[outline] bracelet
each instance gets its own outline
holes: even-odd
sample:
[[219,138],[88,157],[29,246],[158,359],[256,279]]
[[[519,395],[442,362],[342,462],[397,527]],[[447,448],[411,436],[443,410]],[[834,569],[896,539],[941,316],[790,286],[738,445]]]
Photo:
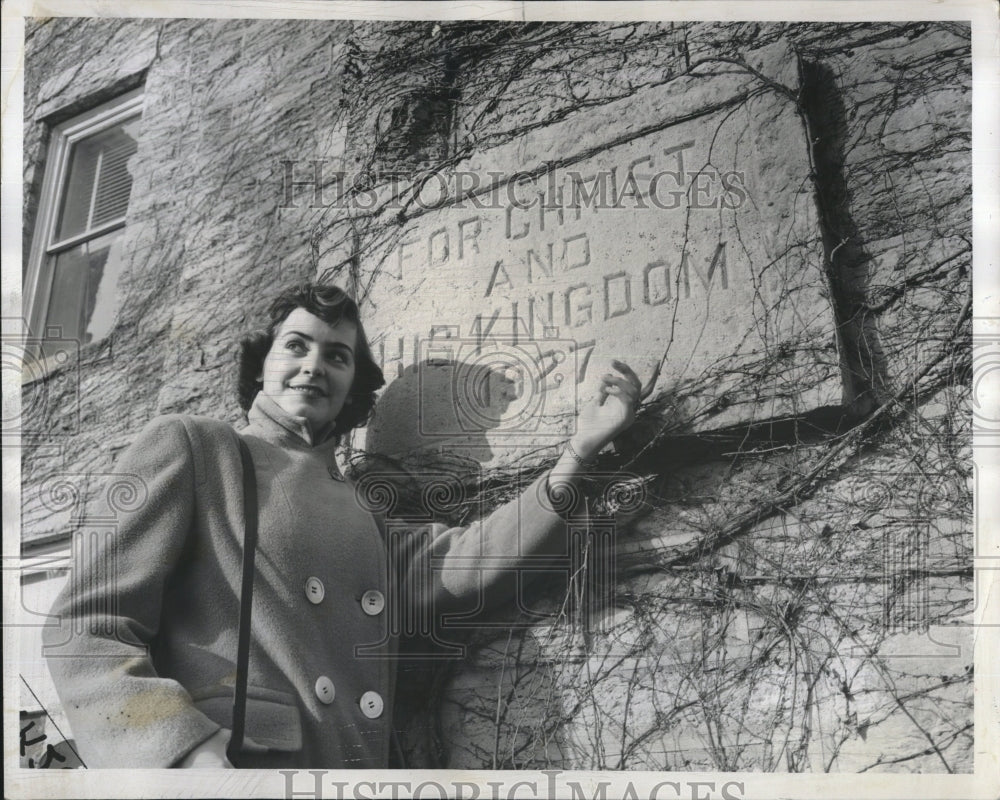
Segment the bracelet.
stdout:
[[585,467],[593,464],[596,458],[586,460],[578,454],[571,444],[571,441],[567,440],[565,453],[566,451],[580,466]]

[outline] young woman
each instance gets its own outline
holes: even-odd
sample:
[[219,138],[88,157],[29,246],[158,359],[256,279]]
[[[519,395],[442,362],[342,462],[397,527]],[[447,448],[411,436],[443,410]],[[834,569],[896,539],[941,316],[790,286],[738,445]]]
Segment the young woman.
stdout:
[[[473,526],[448,529],[441,525],[403,549],[389,548],[377,522],[357,501],[352,485],[341,474],[333,455],[340,435],[367,422],[384,377],[373,361],[355,302],[337,287],[306,284],[281,293],[271,305],[268,331],[243,343],[239,395],[250,424],[238,432],[219,420],[187,415],[164,415],[147,424],[114,469],[137,493],[125,508],[111,487],[99,513],[115,520],[114,533],[95,554],[77,554],[71,580],[53,608],[64,624],[46,635],[48,662],[81,755],[89,767],[227,767],[236,670],[244,521],[240,437],[249,446],[256,477],[260,528],[255,561],[245,738],[236,766],[259,768],[376,768],[388,765],[397,641],[388,623],[392,592],[401,591],[389,576],[409,575],[400,602],[445,608],[501,585],[500,570],[468,569],[468,558],[542,551],[565,532],[565,523],[546,501],[561,481],[572,481],[586,461],[632,423],[641,385],[630,368],[615,361],[616,374],[602,376],[599,397],[579,414],[576,433],[553,468],[515,500]],[[429,575],[410,575],[427,561],[417,551],[429,547],[442,565]]]

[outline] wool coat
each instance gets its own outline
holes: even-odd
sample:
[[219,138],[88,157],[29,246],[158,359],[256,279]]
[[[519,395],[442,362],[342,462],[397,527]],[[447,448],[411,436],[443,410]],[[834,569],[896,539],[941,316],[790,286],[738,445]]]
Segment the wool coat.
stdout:
[[169,767],[232,721],[244,526],[242,471],[237,434],[248,444],[255,467],[259,510],[259,535],[255,566],[245,748],[239,765],[260,768],[379,768],[388,765],[400,618],[423,618],[449,608],[473,610],[504,583],[502,566],[514,554],[543,550],[565,533],[565,522],[542,497],[544,475],[519,497],[470,527],[447,528],[439,524],[415,528],[403,541],[386,539],[385,528],[359,502],[352,482],[343,479],[334,459],[335,438],[313,442],[307,420],[290,415],[261,393],[249,413],[249,425],[237,433],[222,421],[187,415],[165,415],[150,422],[120,458],[95,518],[107,520],[104,530],[76,536],[70,580],[52,609],[61,622],[45,635],[47,662],[82,757],[89,767]]

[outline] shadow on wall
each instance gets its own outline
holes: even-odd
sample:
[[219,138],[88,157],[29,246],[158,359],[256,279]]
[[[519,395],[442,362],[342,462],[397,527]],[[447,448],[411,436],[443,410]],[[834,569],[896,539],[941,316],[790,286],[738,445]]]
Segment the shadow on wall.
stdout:
[[404,462],[418,456],[421,463],[464,460],[484,465],[495,456],[485,434],[509,423],[506,416],[512,405],[525,396],[525,380],[516,371],[491,365],[463,363],[451,360],[431,359],[405,368],[397,379],[391,382],[377,402],[372,420],[368,426],[366,450]]
[[871,313],[868,303],[870,270],[874,262],[867,250],[852,213],[854,203],[845,172],[849,114],[835,75],[829,67],[817,62],[804,61],[800,64],[802,87],[802,107],[809,124],[815,163],[816,198],[820,211],[820,224],[839,335],[843,343],[841,368],[844,381],[844,404],[860,415],[867,415],[885,399],[889,390],[884,350],[881,344],[876,315]]

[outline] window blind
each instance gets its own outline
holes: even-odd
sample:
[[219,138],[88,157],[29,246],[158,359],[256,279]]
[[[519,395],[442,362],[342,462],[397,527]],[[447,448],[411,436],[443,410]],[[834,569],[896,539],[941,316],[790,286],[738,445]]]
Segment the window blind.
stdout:
[[85,233],[124,216],[126,212],[133,179],[127,169],[128,161],[137,149],[137,141],[126,132],[122,124],[75,143],[72,148],[56,240],[62,240]]

